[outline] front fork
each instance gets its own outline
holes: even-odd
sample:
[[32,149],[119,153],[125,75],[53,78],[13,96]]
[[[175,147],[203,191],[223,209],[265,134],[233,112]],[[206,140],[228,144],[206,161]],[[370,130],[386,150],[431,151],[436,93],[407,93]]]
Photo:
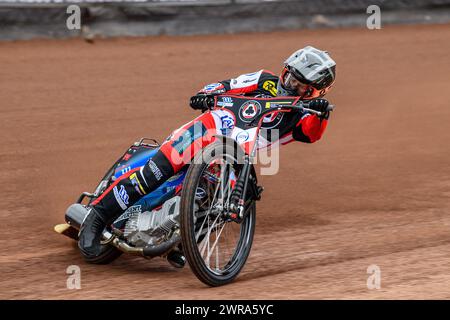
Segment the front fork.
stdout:
[[232,192],[230,199],[229,214],[231,219],[236,221],[240,221],[244,219],[245,201],[245,195],[246,195],[251,168],[250,157],[247,155],[245,155],[243,167],[239,176],[236,182],[235,187]]
[[[228,213],[231,219],[237,222],[242,222],[246,216],[244,216],[245,210],[245,199],[247,192],[252,165],[251,160],[255,155],[257,149],[258,137],[253,146],[252,150],[251,155],[246,154],[244,157],[244,163],[242,169],[236,182],[235,187],[232,192],[230,199],[230,203]],[[263,189],[263,188],[255,184],[256,200],[259,200]]]

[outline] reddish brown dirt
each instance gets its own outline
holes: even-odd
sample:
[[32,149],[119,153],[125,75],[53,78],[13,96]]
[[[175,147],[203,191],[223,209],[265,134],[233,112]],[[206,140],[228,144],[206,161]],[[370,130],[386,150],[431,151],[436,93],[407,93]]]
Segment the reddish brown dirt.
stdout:
[[[1,207],[0,298],[52,298],[75,299],[81,298],[220,299],[224,296],[242,299],[272,298],[276,299],[343,298],[450,298],[450,157],[449,25],[387,27],[377,31],[353,29],[191,37],[161,37],[101,40],[91,44],[76,40],[13,42],[0,44],[0,196]],[[337,106],[324,139],[313,145],[297,143],[282,148],[280,174],[260,178],[267,189],[258,207],[258,222],[253,250],[244,270],[235,282],[225,287],[210,289],[199,282],[188,268],[176,271],[162,259],[146,260],[125,255],[110,265],[96,266],[84,263],[72,241],[53,232],[53,225],[62,222],[65,209],[83,191],[91,190],[108,165],[138,137],[147,136],[163,139],[170,131],[193,118],[197,114],[187,106],[188,97],[206,83],[265,68],[278,71],[284,58],[294,50],[306,44],[328,49],[338,62],[337,83],[329,98]],[[66,269],[70,264],[81,267],[81,290],[68,290]],[[381,267],[381,290],[369,290],[366,285],[368,265]]]

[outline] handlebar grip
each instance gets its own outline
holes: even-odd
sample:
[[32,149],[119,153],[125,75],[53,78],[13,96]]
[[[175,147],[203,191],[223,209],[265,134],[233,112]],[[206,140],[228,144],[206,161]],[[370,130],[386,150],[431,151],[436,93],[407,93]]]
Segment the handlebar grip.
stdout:
[[[302,107],[303,110],[313,114],[315,114],[319,116],[322,116],[322,112],[315,110],[304,107]],[[326,112],[329,112],[334,110],[335,106],[333,105],[329,105],[326,110]]]
[[325,110],[328,111],[333,111],[335,107],[335,105],[328,105],[327,109]]

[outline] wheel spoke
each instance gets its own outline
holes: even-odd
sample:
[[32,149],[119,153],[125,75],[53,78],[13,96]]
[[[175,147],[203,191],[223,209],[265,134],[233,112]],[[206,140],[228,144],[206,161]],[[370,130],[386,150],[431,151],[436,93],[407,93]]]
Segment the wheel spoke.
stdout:
[[204,219],[200,228],[200,229],[196,235],[196,241],[198,241],[198,240],[201,235],[205,221],[208,219],[212,209],[214,205],[214,201],[216,198],[219,188],[219,183],[216,187],[216,188],[212,202],[209,207],[209,209]]
[[[209,255],[209,240],[211,233],[211,232],[215,226],[217,221],[219,217],[219,215],[217,215],[217,216],[211,226],[210,228],[209,223],[209,218],[208,221],[208,230],[206,236],[205,234],[205,238],[207,238],[208,248],[208,257]],[[203,257],[206,246],[204,246],[201,250],[201,256]]]
[[[217,236],[217,231],[216,232],[216,237],[215,241],[212,246],[210,254],[209,252],[207,258],[209,260],[215,248],[218,243],[218,241],[220,238],[222,232],[226,224],[225,222],[222,226],[222,227],[218,235]],[[217,227],[216,229],[217,230]]]

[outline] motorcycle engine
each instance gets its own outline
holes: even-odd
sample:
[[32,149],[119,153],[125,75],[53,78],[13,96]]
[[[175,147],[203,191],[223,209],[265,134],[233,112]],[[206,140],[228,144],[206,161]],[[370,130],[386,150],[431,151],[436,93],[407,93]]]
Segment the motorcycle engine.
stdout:
[[166,201],[160,208],[151,211],[137,212],[132,213],[126,223],[124,231],[124,235],[128,242],[136,246],[143,247],[150,245],[155,245],[161,243],[171,232],[174,228],[179,226],[179,214],[180,196],[176,196]]

